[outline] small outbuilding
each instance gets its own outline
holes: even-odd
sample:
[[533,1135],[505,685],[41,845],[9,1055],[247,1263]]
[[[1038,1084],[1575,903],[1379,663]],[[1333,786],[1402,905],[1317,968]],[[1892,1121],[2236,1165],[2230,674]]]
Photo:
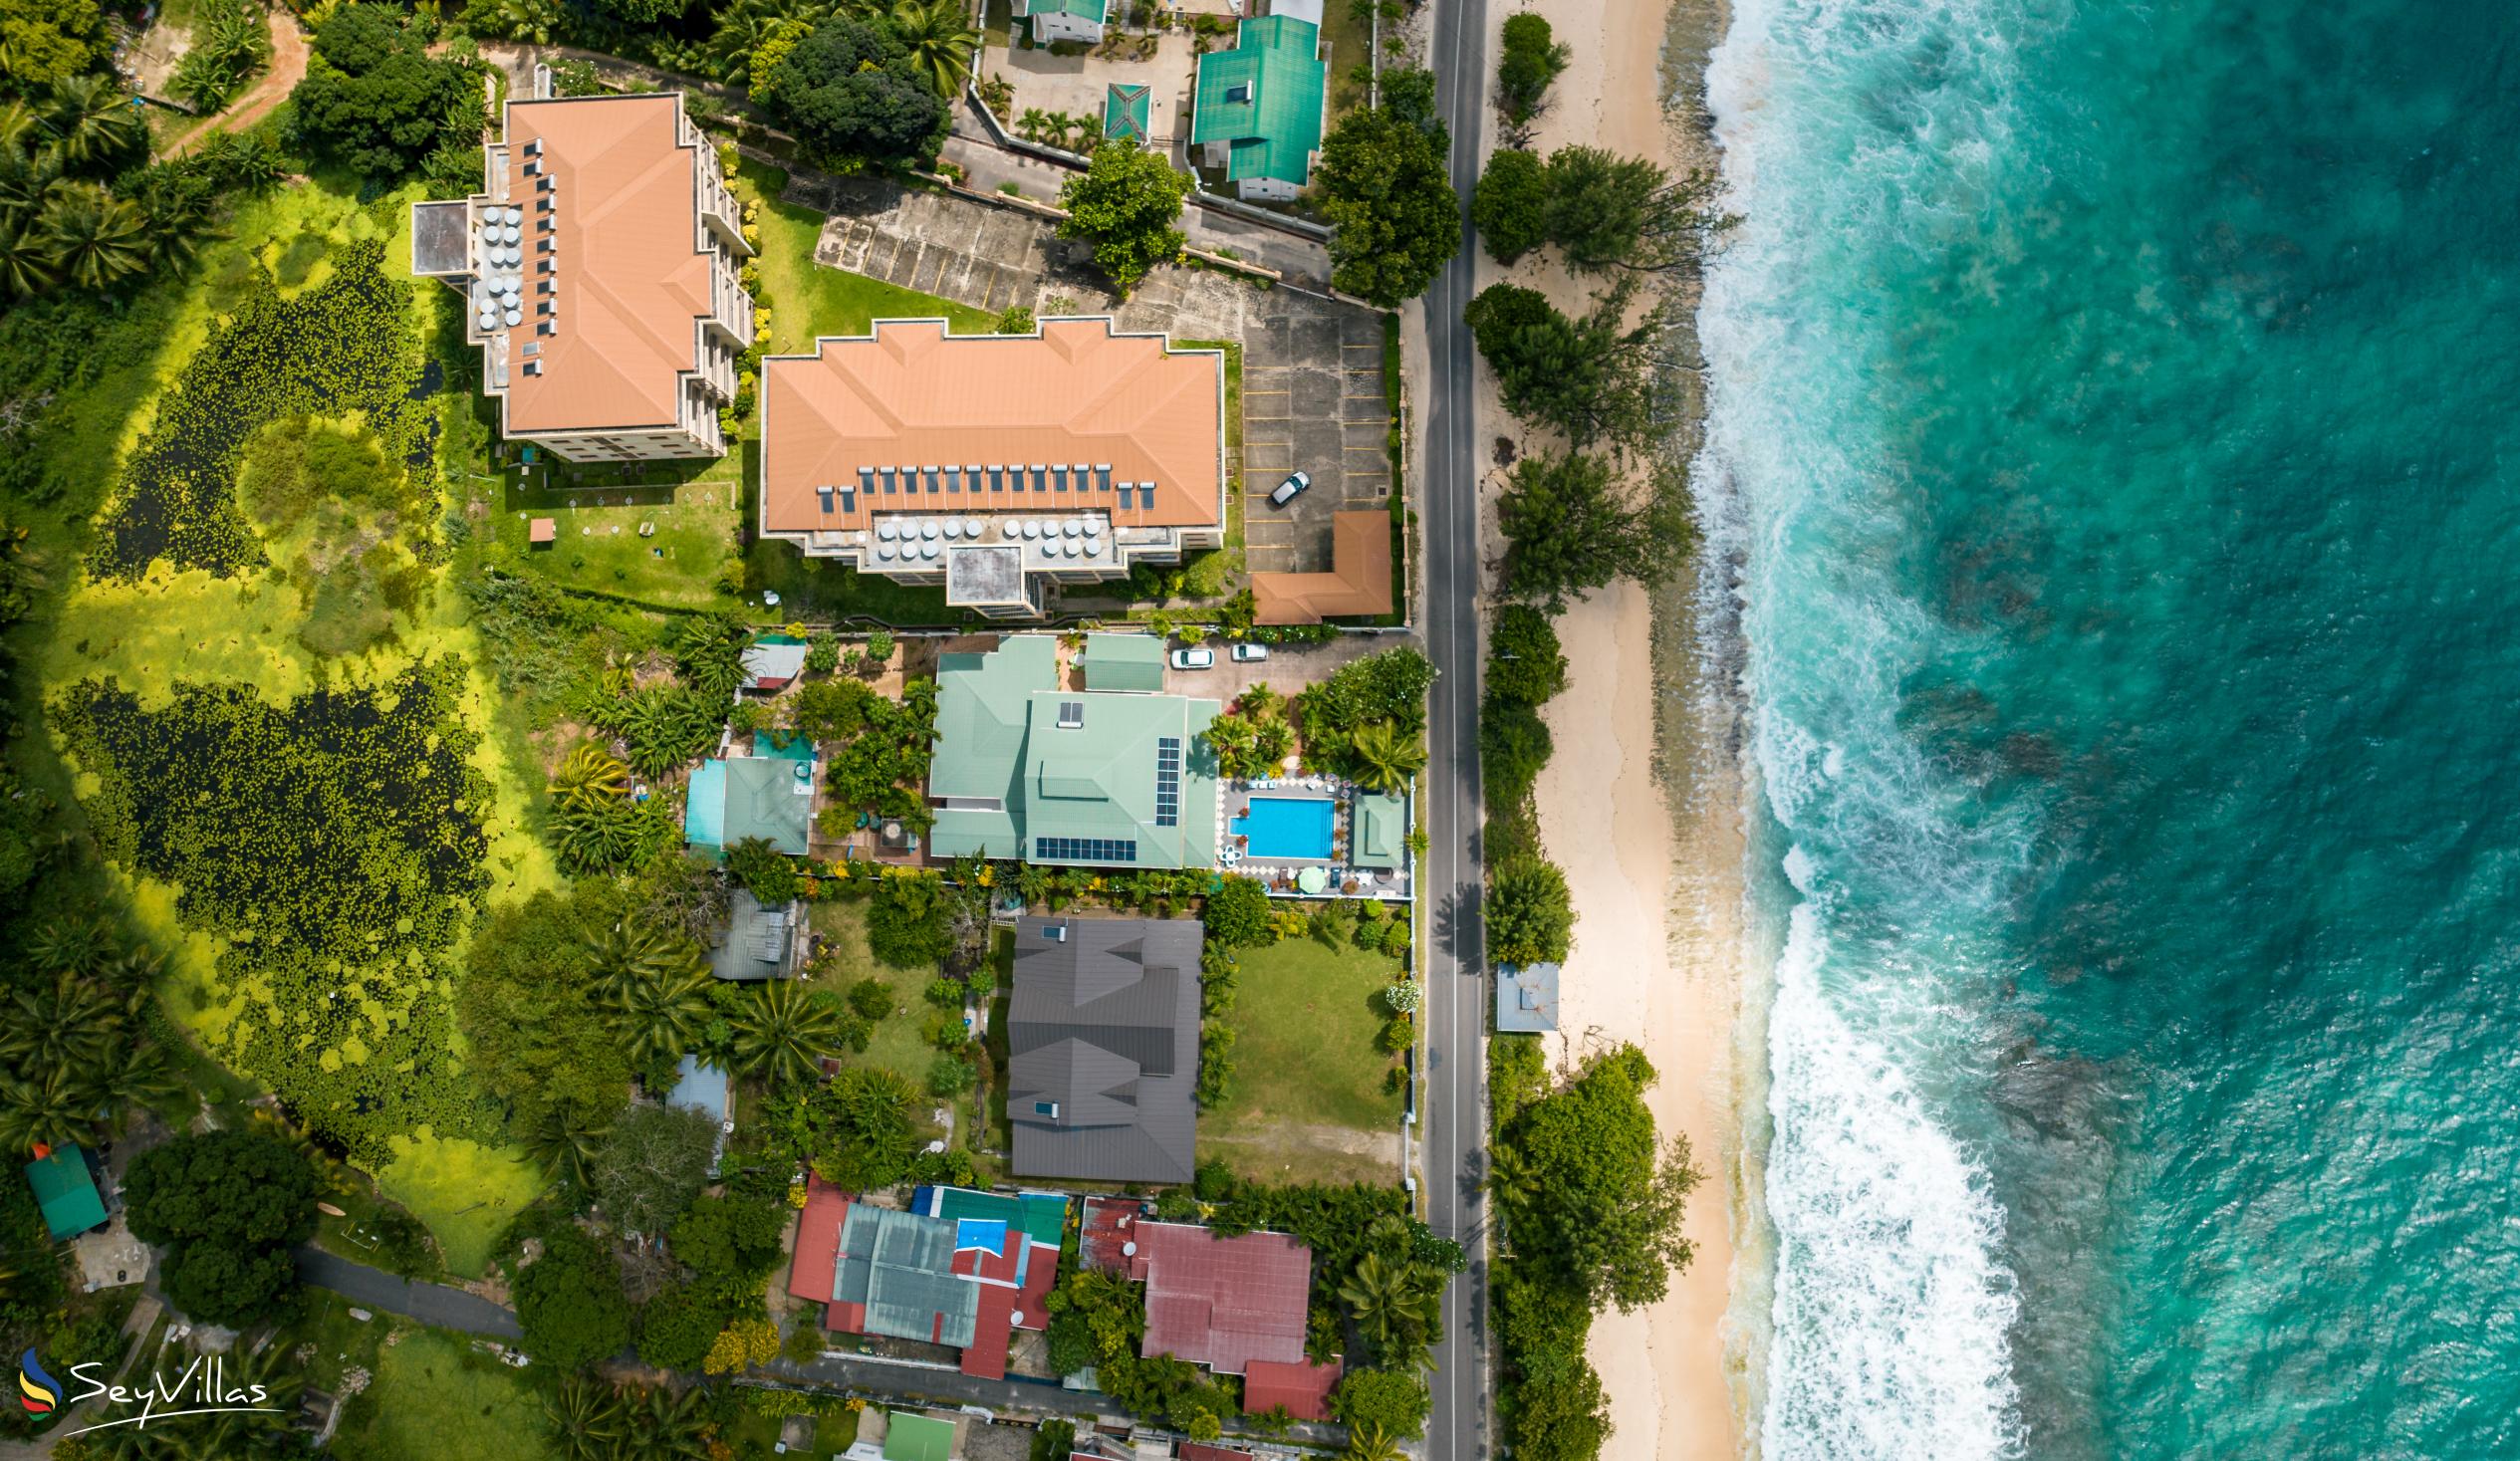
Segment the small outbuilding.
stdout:
[[1498,964],[1495,1027],[1499,1033],[1545,1033],[1557,1030],[1560,965],[1551,961],[1524,965]]
[[24,1167],[52,1238],[68,1239],[106,1224],[109,1215],[83,1148],[76,1144],[54,1150]]

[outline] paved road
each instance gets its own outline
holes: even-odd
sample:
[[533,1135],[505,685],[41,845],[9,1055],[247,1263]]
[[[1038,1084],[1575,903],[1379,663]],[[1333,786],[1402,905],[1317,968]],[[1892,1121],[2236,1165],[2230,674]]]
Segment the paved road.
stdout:
[[303,1282],[341,1294],[361,1307],[402,1315],[435,1327],[507,1339],[522,1338],[514,1312],[466,1291],[428,1284],[417,1284],[312,1247],[301,1247],[296,1253],[297,1271]]
[[1471,1266],[1448,1290],[1427,1443],[1429,1461],[1481,1461],[1495,1452],[1491,1376],[1486,1343],[1485,1064],[1485,957],[1479,906],[1482,876],[1477,845],[1483,820],[1477,727],[1481,666],[1478,614],[1482,573],[1478,536],[1479,467],[1472,343],[1460,316],[1473,291],[1475,249],[1466,209],[1479,166],[1487,63],[1484,52],[1486,0],[1437,0],[1430,56],[1452,139],[1450,170],[1463,205],[1461,249],[1425,299],[1431,374],[1426,394],[1428,430],[1422,491],[1427,573],[1426,639],[1439,674],[1431,696],[1427,813],[1430,844],[1420,890],[1434,909],[1428,984],[1427,1079],[1422,1169],[1429,1225],[1468,1250]]

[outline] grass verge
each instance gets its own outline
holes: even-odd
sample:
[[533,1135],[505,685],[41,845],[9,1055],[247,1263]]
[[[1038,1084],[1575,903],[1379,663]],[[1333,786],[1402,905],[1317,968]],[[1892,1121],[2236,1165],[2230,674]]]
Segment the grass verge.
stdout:
[[1200,1116],[1202,1155],[1222,1154],[1244,1175],[1269,1180],[1389,1180],[1402,1097],[1384,1084],[1396,1059],[1376,1048],[1384,1020],[1375,997],[1396,975],[1397,962],[1379,953],[1327,946],[1308,937],[1242,952],[1231,1024],[1235,1032],[1234,1073],[1225,1104]]

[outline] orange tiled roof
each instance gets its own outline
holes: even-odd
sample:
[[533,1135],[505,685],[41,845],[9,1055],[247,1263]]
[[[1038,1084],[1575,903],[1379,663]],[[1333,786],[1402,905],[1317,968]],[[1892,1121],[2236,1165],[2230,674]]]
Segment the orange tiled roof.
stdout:
[[1315,573],[1256,572],[1251,577],[1257,624],[1320,623],[1325,617],[1388,613],[1392,607],[1392,571],[1390,520],[1386,510],[1343,511],[1335,515],[1332,571]]
[[[557,334],[542,338],[529,326],[510,331],[506,422],[511,432],[670,426],[679,420],[683,372],[699,368],[696,322],[713,315],[710,256],[699,245],[694,151],[679,144],[679,94],[658,95],[512,101],[507,112],[505,156],[509,199],[530,211],[537,195],[534,178],[523,172],[526,142],[541,138],[541,162],[553,180]],[[524,373],[525,347],[540,343],[543,374]],[[528,250],[525,271],[528,304],[541,302],[530,289],[536,255]]]
[[[870,339],[819,339],[815,356],[772,357],[762,363],[764,532],[843,530],[870,526],[873,510],[946,512],[1109,510],[1116,526],[1215,526],[1221,509],[1222,357],[1212,352],[1169,352],[1161,336],[1113,335],[1108,318],[1044,321],[1039,336],[948,336],[943,321],[881,321]],[[859,469],[1031,465],[1109,465],[1112,482],[1153,483],[1152,505],[1116,506],[1111,492],[933,491],[864,494]],[[835,487],[835,511],[822,512],[817,488]]]

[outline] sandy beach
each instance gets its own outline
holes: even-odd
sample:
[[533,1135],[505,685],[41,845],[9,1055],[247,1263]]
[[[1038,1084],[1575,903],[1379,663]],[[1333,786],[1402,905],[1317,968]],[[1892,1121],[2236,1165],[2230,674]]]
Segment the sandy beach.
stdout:
[[[1743,1016],[1742,787],[1727,703],[1703,682],[1690,564],[1680,563],[1663,586],[1620,585],[1574,606],[1558,620],[1573,684],[1547,711],[1557,748],[1536,789],[1545,846],[1568,873],[1578,917],[1575,951],[1564,972],[1558,1057],[1600,1042],[1636,1042],[1662,1076],[1648,1101],[1663,1132],[1685,1135],[1706,1178],[1691,1203],[1686,1229],[1695,1257],[1662,1303],[1631,1315],[1607,1314],[1596,1322],[1591,1348],[1618,1427],[1604,1454],[1613,1461],[1695,1461],[1744,1455],[1749,1349],[1731,1320],[1737,1230],[1751,1231],[1753,1192],[1738,1116],[1751,1093],[1755,1060]],[[1671,67],[1697,69],[1721,22],[1718,7],[1686,0],[1675,15],[1670,0],[1537,1],[1573,57],[1530,140],[1542,153],[1577,140],[1654,159],[1675,170],[1712,165],[1709,143],[1687,118],[1665,115],[1664,38],[1672,37]],[[1568,275],[1550,256],[1507,271],[1486,260],[1481,282],[1509,277],[1547,292],[1562,309],[1583,309],[1593,287]],[[1691,419],[1674,446],[1693,455],[1699,432]],[[1490,392],[1485,403],[1496,431],[1512,428]]]

